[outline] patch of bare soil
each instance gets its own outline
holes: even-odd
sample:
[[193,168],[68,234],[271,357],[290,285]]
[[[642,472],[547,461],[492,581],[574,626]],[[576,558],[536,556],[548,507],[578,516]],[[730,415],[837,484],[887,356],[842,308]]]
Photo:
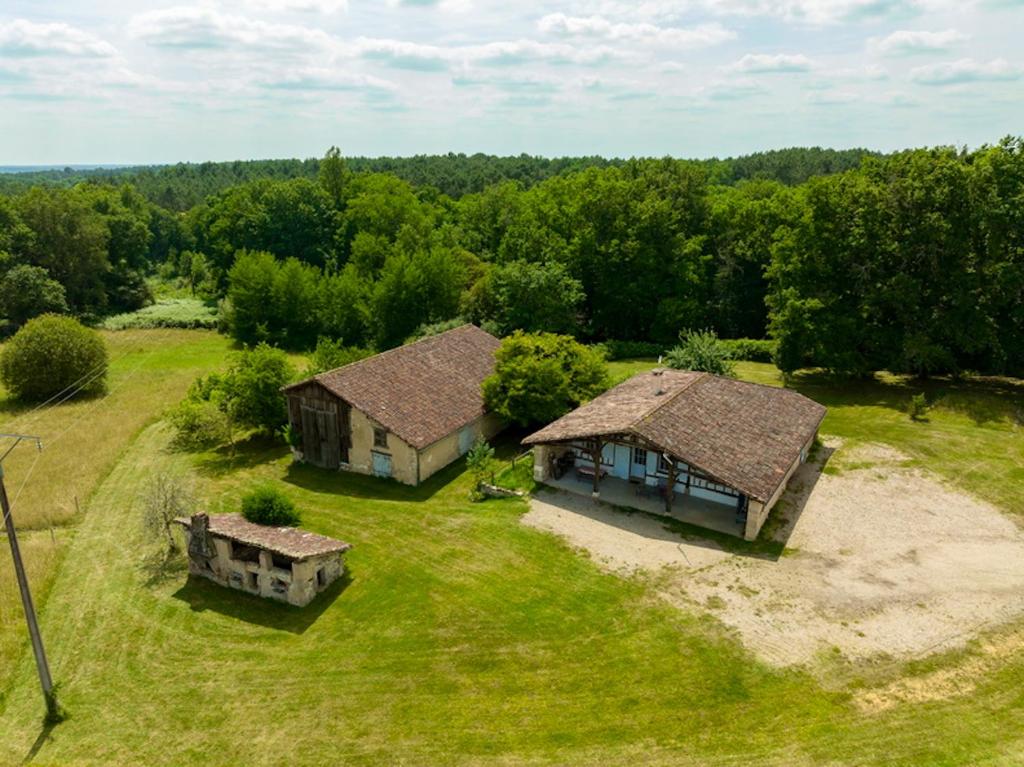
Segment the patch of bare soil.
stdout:
[[854,702],[861,710],[870,713],[881,712],[903,703],[920,703],[944,699],[973,692],[977,681],[998,667],[1000,662],[1020,653],[1024,646],[1024,635],[1016,633],[983,641],[978,653],[970,656],[960,663],[921,676],[899,679],[882,687],[858,691],[854,696]]
[[[842,472],[822,475],[820,461],[804,465],[794,478],[780,508],[787,517],[774,534],[788,546],[780,559],[730,554],[710,545],[683,541],[650,516],[628,514],[564,492],[533,499],[525,523],[560,534],[589,553],[607,569],[657,571],[659,588],[670,602],[710,609],[753,651],[770,664],[782,666],[807,663],[836,650],[850,660],[883,655],[905,660],[962,646],[981,629],[996,626],[1024,614],[1024,534],[996,508],[948,485],[932,474],[904,467],[905,457],[886,446],[865,446],[841,455]],[[823,453],[842,447],[834,442]]]

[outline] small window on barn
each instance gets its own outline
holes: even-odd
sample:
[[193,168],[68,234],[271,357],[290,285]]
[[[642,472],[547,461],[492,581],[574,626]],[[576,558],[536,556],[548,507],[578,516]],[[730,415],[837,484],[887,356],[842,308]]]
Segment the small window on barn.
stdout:
[[388,433],[386,429],[378,427],[374,427],[374,447],[381,448],[387,448],[388,444],[387,437]]
[[632,462],[637,465],[646,466],[647,462],[647,453],[646,449],[634,447],[632,451]]
[[668,460],[664,454],[659,454],[658,467],[659,472],[667,474],[670,470],[670,464]]

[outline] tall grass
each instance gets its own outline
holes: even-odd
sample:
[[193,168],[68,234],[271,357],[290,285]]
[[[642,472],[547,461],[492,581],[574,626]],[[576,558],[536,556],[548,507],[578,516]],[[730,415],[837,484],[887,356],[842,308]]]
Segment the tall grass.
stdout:
[[217,309],[200,300],[192,298],[168,298],[158,300],[153,304],[134,312],[116,315],[106,318],[102,324],[103,329],[110,330],[169,328],[194,329],[216,329],[218,321]]

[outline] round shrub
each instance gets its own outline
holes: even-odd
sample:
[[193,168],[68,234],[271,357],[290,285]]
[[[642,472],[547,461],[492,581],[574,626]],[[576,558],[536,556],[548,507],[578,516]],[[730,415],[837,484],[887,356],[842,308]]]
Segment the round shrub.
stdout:
[[284,494],[272,486],[264,486],[256,489],[243,497],[241,506],[243,516],[252,523],[270,526],[295,526],[299,524],[300,518],[292,501]]
[[28,321],[3,348],[0,358],[0,378],[11,395],[19,399],[34,401],[44,400],[67,389],[69,393],[77,389],[86,395],[105,392],[108,358],[105,344],[97,332],[85,327],[70,317],[47,314]]

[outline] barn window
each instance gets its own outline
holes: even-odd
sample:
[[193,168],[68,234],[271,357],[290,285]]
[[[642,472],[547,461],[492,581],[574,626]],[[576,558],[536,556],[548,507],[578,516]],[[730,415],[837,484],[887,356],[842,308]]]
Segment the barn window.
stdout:
[[635,447],[632,450],[632,460],[635,465],[646,466],[647,462],[647,453],[646,449]]
[[386,429],[378,427],[374,427],[374,447],[383,448],[388,448],[387,435],[388,433]]

